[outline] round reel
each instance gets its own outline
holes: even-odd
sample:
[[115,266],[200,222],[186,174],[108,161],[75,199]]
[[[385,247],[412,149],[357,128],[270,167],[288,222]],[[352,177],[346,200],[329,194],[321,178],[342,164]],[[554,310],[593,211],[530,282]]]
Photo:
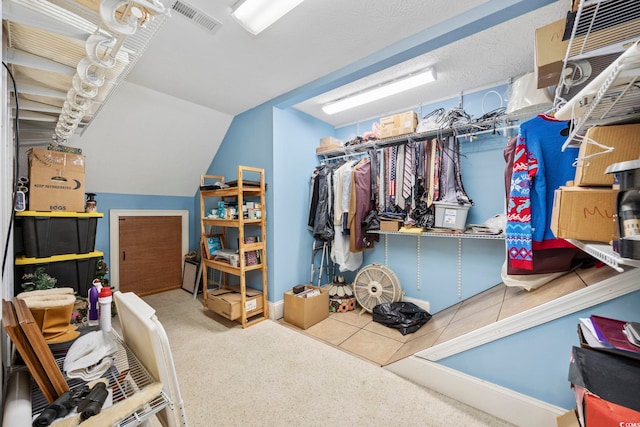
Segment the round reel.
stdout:
[[366,311],[371,312],[376,305],[383,303],[396,302],[401,300],[402,294],[402,288],[399,280],[394,272],[387,267],[381,264],[373,263],[361,269],[356,276],[353,283],[353,289],[357,301]]

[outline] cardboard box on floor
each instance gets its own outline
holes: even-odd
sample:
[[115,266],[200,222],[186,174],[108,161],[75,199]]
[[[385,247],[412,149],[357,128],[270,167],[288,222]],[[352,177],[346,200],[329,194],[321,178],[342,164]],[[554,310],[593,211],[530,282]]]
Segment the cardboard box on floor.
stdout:
[[[218,314],[230,320],[235,320],[241,317],[241,295],[238,287],[230,287],[226,289],[218,289],[208,293],[207,304],[208,308]],[[246,306],[247,318],[259,313],[263,307],[262,292],[251,288],[247,288],[245,293],[246,297],[245,308]]]
[[613,219],[615,212],[613,200],[614,190],[606,187],[568,187],[564,186],[555,190],[552,216],[551,221],[551,230],[557,238],[572,239],[602,242],[609,243],[613,237]]
[[292,290],[284,292],[284,321],[288,323],[296,326],[302,329],[306,329],[327,318],[329,314],[329,294],[328,290],[324,288],[306,285],[305,289],[311,288],[320,290],[320,295],[305,298],[295,295]]
[[34,148],[28,152],[29,178],[29,211],[51,211],[84,212],[85,202],[85,161],[83,155]]
[[[581,143],[579,151],[579,159],[598,154],[579,162],[576,169],[574,186],[612,186],[614,181],[614,174],[605,174],[606,168],[612,164],[630,160],[634,160],[640,158],[640,124],[626,124],[628,125],[596,126],[588,129],[585,135],[587,139]],[[590,139],[605,146],[613,148],[612,152],[607,152],[602,148],[588,142]]]

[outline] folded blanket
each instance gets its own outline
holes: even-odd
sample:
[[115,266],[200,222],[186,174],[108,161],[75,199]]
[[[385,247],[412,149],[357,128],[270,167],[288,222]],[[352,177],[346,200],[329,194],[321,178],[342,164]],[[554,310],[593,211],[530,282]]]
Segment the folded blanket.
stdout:
[[114,360],[112,356],[118,349],[117,343],[102,331],[92,331],[78,338],[71,346],[68,351],[64,361],[63,368],[66,375],[70,378],[79,378],[85,381],[93,380],[102,376],[112,365]]

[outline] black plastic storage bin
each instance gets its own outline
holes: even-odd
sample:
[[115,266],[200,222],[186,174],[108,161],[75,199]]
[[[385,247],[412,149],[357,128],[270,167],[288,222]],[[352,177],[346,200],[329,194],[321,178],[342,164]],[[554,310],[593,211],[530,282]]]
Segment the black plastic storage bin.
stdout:
[[95,251],[87,254],[75,255],[61,255],[44,258],[37,258],[17,257],[15,261],[15,280],[14,291],[16,295],[23,292],[21,284],[25,282],[22,278],[23,274],[34,273],[37,267],[44,267],[47,274],[57,279],[56,287],[68,287],[73,288],[77,292],[79,296],[87,297],[89,288],[90,288],[95,277],[97,264],[98,259],[103,256],[103,252],[99,251]]
[[104,217],[102,213],[47,212],[24,211],[17,213],[16,228],[21,228],[22,240],[22,252],[28,258],[43,258],[66,254],[85,254],[95,251],[95,240],[98,218]]

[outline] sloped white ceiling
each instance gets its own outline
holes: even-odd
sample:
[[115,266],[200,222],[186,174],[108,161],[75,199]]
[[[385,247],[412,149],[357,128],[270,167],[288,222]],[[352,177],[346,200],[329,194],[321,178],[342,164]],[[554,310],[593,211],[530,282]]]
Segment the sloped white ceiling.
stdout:
[[200,174],[205,173],[220,144],[233,116],[130,83],[125,82],[105,106],[100,114],[82,136],[69,141],[69,145],[82,148],[86,158],[86,189],[90,192],[177,196],[193,196],[199,187]]
[[[87,191],[97,192],[193,196],[198,183],[198,178],[209,166],[233,116],[275,98],[284,106],[292,106],[336,126],[377,116],[493,83],[499,83],[533,70],[533,38],[535,29],[563,17],[570,4],[570,0],[471,0],[454,2],[447,0],[307,0],[274,25],[257,36],[247,33],[229,15],[235,0],[187,0],[188,4],[220,23],[214,32],[208,32],[175,11],[159,29],[143,55],[85,132],[69,140],[68,145],[81,147],[87,156]],[[387,99],[383,103],[328,116],[319,109],[322,103],[379,82],[380,77],[391,77],[425,65],[435,65],[439,81],[420,90]],[[35,121],[23,129],[39,127]],[[465,27],[476,15],[479,21]],[[175,0],[161,0],[169,7]]]

